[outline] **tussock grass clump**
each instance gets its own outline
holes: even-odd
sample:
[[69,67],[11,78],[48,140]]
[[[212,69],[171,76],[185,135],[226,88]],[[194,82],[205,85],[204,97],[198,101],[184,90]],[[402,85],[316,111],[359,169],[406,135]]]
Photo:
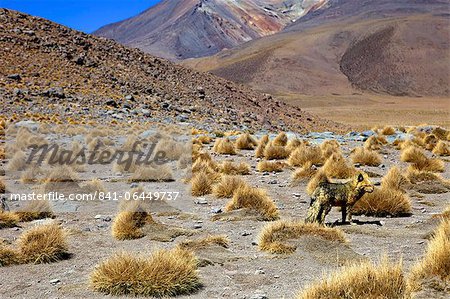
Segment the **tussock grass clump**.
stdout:
[[53,183],[72,182],[76,182],[80,180],[78,175],[73,169],[73,168],[67,165],[59,165],[51,169],[45,180],[45,183]]
[[242,134],[236,141],[236,148],[242,150],[253,150],[258,143],[257,142],[249,133],[244,133],[246,134]]
[[216,140],[213,147],[213,151],[219,154],[234,155],[237,153],[236,150],[234,143],[229,139],[227,138],[218,138],[220,139],[216,139]]
[[84,191],[94,194],[95,192],[99,193],[104,192],[102,193],[106,193],[106,189],[102,181],[98,179],[94,179],[85,184],[84,189]]
[[215,178],[211,177],[211,174],[206,172],[207,171],[200,171],[196,173],[195,173],[191,180],[191,194],[194,196],[202,196],[213,193],[212,192],[212,187]]
[[311,178],[308,183],[307,188],[306,190],[308,195],[312,195],[320,183],[328,181],[328,178],[323,168],[320,168]]
[[6,186],[3,180],[1,178],[0,181],[0,194],[4,194],[6,191]]
[[444,291],[446,285],[450,284],[450,256],[449,252],[450,244],[450,219],[443,219],[441,223],[436,230],[432,238],[429,242],[425,255],[420,262],[413,267],[410,273],[408,282],[411,291],[416,292],[422,290],[422,284],[428,279],[436,279],[431,285]]
[[443,142],[445,141],[440,140],[436,145],[433,150],[433,154],[440,156],[450,156],[450,148],[447,143]]
[[20,264],[21,261],[19,253],[15,250],[9,246],[5,245],[0,242],[0,267],[10,266],[11,265]]
[[334,154],[339,154],[341,153],[340,144],[335,140],[325,140],[325,141],[321,143],[320,148],[322,153],[322,157],[324,160],[327,159]]
[[299,138],[297,138],[289,140],[286,146],[286,148],[288,151],[290,153],[300,146],[304,144],[305,145],[309,145],[308,141],[297,139]]
[[36,264],[56,262],[68,258],[69,255],[68,250],[68,246],[66,234],[57,224],[50,224],[48,225],[43,225],[32,228],[24,232],[17,241],[19,252],[23,263],[32,263]]
[[240,164],[235,164],[229,161],[223,161],[219,166],[219,171],[224,174],[231,175],[246,175],[250,174],[250,165],[244,162],[238,163]]
[[403,191],[405,187],[409,184],[409,180],[406,176],[402,174],[402,172],[399,167],[395,166],[393,166],[383,178],[382,181],[382,187],[386,189],[391,189],[396,190]]
[[274,145],[271,141],[269,144],[267,144],[264,150],[264,158],[267,160],[279,160],[286,159],[289,155],[289,153],[285,146],[278,145]]
[[271,253],[282,254],[287,254],[295,251],[297,247],[284,243],[288,240],[297,239],[305,235],[316,236],[320,237],[326,240],[343,242],[344,244],[346,241],[343,231],[339,229],[327,227],[314,223],[306,223],[298,221],[291,221],[281,220],[267,224],[262,230],[258,237],[258,245],[260,250],[267,251]]
[[438,139],[435,135],[431,134],[427,134],[423,140],[424,145],[425,149],[429,150],[433,150],[434,148],[437,144],[439,140]]
[[409,166],[406,172],[406,176],[409,181],[413,184],[417,184],[423,182],[433,182],[431,181],[440,182],[450,185],[450,182],[444,179],[441,175],[428,171],[422,171],[416,169],[416,168]]
[[282,132],[278,134],[273,141],[273,145],[276,146],[286,146],[288,141],[288,137],[287,137],[286,133]]
[[164,157],[170,160],[174,161],[178,160],[186,151],[186,148],[181,143],[176,141],[169,138],[164,138],[159,141],[155,149],[155,153],[160,152],[164,154]]
[[368,150],[379,150],[382,148],[383,144],[377,137],[378,136],[370,136],[364,143],[364,148]]
[[449,135],[450,131],[447,130],[440,127],[435,127],[431,133],[435,135],[435,136],[441,140],[447,140],[447,138]]
[[116,254],[99,264],[90,276],[90,285],[93,290],[110,295],[116,296],[123,295],[140,296],[167,297],[193,293],[201,287],[199,276],[197,270],[197,261],[192,252],[180,248],[176,248],[171,250],[159,250],[153,253],[148,257],[140,257],[124,252]]
[[376,264],[366,261],[357,264],[345,266],[339,270],[310,285],[298,295],[297,299],[319,299],[342,298],[349,298],[353,299],[362,298],[380,298],[401,299],[405,298],[407,286],[402,269],[402,262],[395,264],[390,263],[386,257],[383,257],[380,263]]
[[0,209],[0,229],[4,228],[8,228],[15,227],[20,220],[19,216],[14,212],[5,211],[1,211]]
[[314,146],[310,146],[302,145],[292,152],[289,157],[288,161],[289,165],[296,167],[300,167],[304,165],[305,163],[310,162],[315,165],[322,164],[323,162],[322,152],[320,148],[321,147]]
[[259,172],[282,172],[284,167],[287,165],[283,162],[275,161],[276,162],[265,161],[261,161],[259,162],[258,163],[256,169]]
[[382,188],[375,188],[374,192],[366,194],[356,203],[352,210],[352,214],[357,215],[361,215],[383,217],[388,216],[398,217],[411,215],[412,211],[412,207],[411,202],[407,194],[406,194],[401,191],[393,189],[388,189],[382,186]]
[[275,220],[279,218],[279,212],[276,206],[272,200],[268,196],[265,190],[264,190],[246,185],[243,185],[236,190],[231,201],[226,205],[225,210],[227,212],[243,208],[245,208],[258,211],[261,216],[261,220],[270,221]]
[[394,135],[396,132],[394,128],[390,126],[386,126],[379,132],[383,135]]
[[39,176],[43,174],[43,173],[39,166],[35,165],[32,165],[26,169],[27,170],[23,172],[20,178],[20,180],[23,184],[34,183],[38,181]]
[[112,236],[118,240],[130,240],[142,238],[145,234],[143,233],[142,228],[145,224],[150,223],[154,223],[152,216],[148,213],[143,201],[128,201],[120,206],[120,211],[113,221],[112,226]]
[[344,157],[340,154],[334,153],[327,159],[323,167],[323,169],[328,177],[331,178],[343,179],[351,177],[356,173],[356,169],[352,166],[348,164]]
[[196,240],[187,240],[182,242],[177,245],[177,247],[185,249],[194,250],[194,251],[200,249],[208,247],[215,245],[226,248],[228,248],[230,241],[230,239],[225,235],[214,235],[212,236],[208,236],[204,238]]
[[263,158],[264,156],[264,151],[266,147],[269,142],[269,137],[268,135],[264,135],[260,140],[257,147],[255,151],[255,157],[258,158]]
[[354,164],[358,164],[370,166],[377,166],[381,164],[382,160],[381,156],[376,152],[374,151],[363,148],[355,148],[351,154],[351,158]]
[[136,168],[133,174],[130,179],[131,182],[169,182],[173,181],[173,173],[170,165],[166,164],[164,165],[156,165],[140,166]]
[[317,170],[315,168],[311,162],[306,162],[303,167],[299,168],[293,172],[291,180],[291,185],[294,186],[298,185],[300,182],[309,180],[312,176],[313,177]]
[[400,161],[412,163],[417,161],[426,159],[426,155],[422,149],[414,146],[403,147],[400,158],[402,160]]
[[33,200],[28,202],[20,209],[14,213],[19,217],[19,221],[24,222],[29,222],[35,220],[49,218],[53,218],[54,214],[50,202],[46,200]]
[[223,176],[221,180],[218,184],[214,185],[212,192],[215,197],[220,198],[229,198],[233,197],[234,192],[240,187],[246,184],[246,182],[240,178],[235,176]]
[[6,170],[9,171],[20,171],[25,169],[26,165],[26,157],[25,153],[21,151],[17,151],[9,161],[6,166]]

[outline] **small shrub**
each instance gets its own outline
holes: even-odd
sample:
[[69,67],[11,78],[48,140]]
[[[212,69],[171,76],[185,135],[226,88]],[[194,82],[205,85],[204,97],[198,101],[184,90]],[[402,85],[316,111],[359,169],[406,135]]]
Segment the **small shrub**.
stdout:
[[27,202],[21,209],[15,212],[21,222],[27,222],[35,220],[49,218],[53,218],[54,216],[50,202],[46,200],[32,200]]
[[90,285],[93,290],[110,295],[117,296],[123,295],[140,296],[165,297],[174,296],[193,293],[201,287],[197,270],[197,260],[191,252],[180,248],[176,248],[171,250],[160,250],[153,253],[148,257],[139,257],[126,253],[119,253],[109,258],[105,261],[99,264],[90,276]]
[[229,138],[226,138],[222,139],[216,139],[215,143],[213,147],[213,151],[219,154],[234,155],[236,154],[236,149],[233,142],[228,139]]
[[284,146],[276,145],[272,144],[274,143],[270,143],[265,147],[264,152],[264,158],[267,160],[278,160],[285,159],[289,156],[289,152],[287,150]]
[[283,162],[275,161],[277,162],[264,161],[260,161],[257,165],[256,169],[257,169],[258,172],[282,172],[284,167],[287,165]]
[[441,223],[435,232],[432,238],[429,242],[425,255],[419,263],[412,268],[409,278],[409,286],[411,291],[415,292],[422,289],[422,285],[425,280],[437,278],[438,280],[432,284],[442,290],[450,283],[450,256],[449,252],[450,244],[450,219],[443,219]]
[[345,266],[339,270],[307,287],[300,293],[297,299],[318,299],[341,298],[380,298],[401,299],[406,298],[406,281],[403,274],[402,266],[402,262],[395,264],[391,264],[385,256],[378,265],[368,261],[357,264]]
[[226,248],[228,248],[230,242],[229,238],[225,235],[216,235],[212,236],[208,236],[208,237],[197,240],[187,240],[180,243],[176,246],[183,249],[196,250],[209,247],[215,245]]
[[268,197],[267,193],[263,189],[255,188],[245,185],[238,188],[234,194],[232,200],[225,206],[225,211],[230,212],[230,211],[245,208],[258,211],[262,218],[262,220],[269,221],[275,220],[279,218],[279,213],[277,208],[272,200]]
[[450,156],[450,149],[448,145],[448,144],[443,141],[440,140],[436,145],[433,150],[433,154],[440,156]]
[[351,158],[354,164],[358,164],[370,166],[376,166],[380,165],[382,161],[381,157],[377,152],[363,148],[355,148],[351,155]]
[[374,192],[366,194],[356,203],[352,210],[352,214],[357,215],[361,215],[381,217],[389,216],[398,217],[411,215],[412,209],[411,202],[408,196],[401,191],[393,189],[387,189],[383,187],[381,188],[375,188]]
[[255,153],[255,157],[258,158],[263,158],[264,156],[264,151],[266,147],[269,142],[269,137],[268,135],[264,135],[260,140],[256,149]]
[[291,185],[294,186],[299,184],[300,182],[309,180],[312,176],[313,177],[317,170],[315,168],[311,162],[306,162],[303,167],[299,168],[292,174]]
[[250,174],[250,165],[244,162],[238,163],[240,164],[235,164],[229,161],[223,161],[219,166],[219,171],[224,174],[231,175],[246,175]]
[[327,159],[323,167],[323,169],[328,177],[331,178],[343,179],[351,177],[356,173],[356,169],[348,164],[345,159],[341,154],[338,154],[334,153]]
[[286,241],[299,238],[306,235],[317,236],[327,240],[345,243],[346,241],[343,231],[336,228],[330,228],[318,224],[281,220],[267,224],[262,230],[258,237],[258,245],[260,250],[267,251],[271,253],[282,254],[293,253],[296,249],[296,247],[285,243]]
[[133,174],[130,179],[131,182],[169,182],[173,181],[173,173],[170,165],[166,164],[164,165],[155,166],[151,165],[145,166],[140,166],[136,168]]
[[304,165],[305,163],[310,162],[315,165],[323,163],[322,152],[320,148],[315,146],[310,146],[302,145],[292,152],[289,157],[288,161],[289,165],[296,167],[300,167]]
[[249,133],[244,133],[246,134],[242,134],[236,141],[236,148],[242,150],[253,150],[258,143],[256,141]]
[[276,146],[286,146],[288,141],[288,137],[287,137],[286,133],[282,132],[281,133],[277,135],[275,139],[273,141],[273,145]]
[[213,195],[217,197],[218,198],[229,198],[233,197],[234,192],[240,187],[246,184],[246,182],[240,178],[239,177],[231,176],[223,176],[220,182],[214,186],[212,191]]
[[24,232],[19,238],[17,242],[19,252],[23,263],[33,263],[35,264],[56,262],[65,259],[69,256],[68,249],[68,245],[65,232],[56,224],[52,224],[48,225],[43,225],[32,228]]
[[7,211],[1,211],[0,209],[0,229],[4,228],[8,228],[15,227],[20,220],[19,216],[16,213]]
[[394,135],[396,132],[394,128],[390,126],[386,126],[381,130],[381,134],[384,135]]
[[200,171],[200,172],[195,173],[191,181],[191,194],[194,196],[202,196],[213,193],[212,192],[212,186],[214,182],[214,180],[211,176],[211,175],[204,171]]

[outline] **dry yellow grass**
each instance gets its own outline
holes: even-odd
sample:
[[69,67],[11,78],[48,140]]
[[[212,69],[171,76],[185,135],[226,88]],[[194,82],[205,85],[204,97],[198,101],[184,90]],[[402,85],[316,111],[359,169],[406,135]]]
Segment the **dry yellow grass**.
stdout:
[[291,221],[281,220],[267,224],[262,230],[258,237],[258,245],[260,250],[267,251],[271,253],[282,254],[287,254],[295,251],[296,247],[285,243],[286,241],[299,238],[306,235],[320,237],[326,240],[337,241],[344,243],[346,242],[345,236],[342,230],[335,228],[325,227],[325,226],[313,223],[306,223],[298,221]]
[[439,138],[441,140],[447,140],[447,136],[448,137],[450,132],[449,131],[445,129],[440,127],[437,127],[433,129],[432,134],[433,134]]
[[302,145],[299,147],[290,154],[288,161],[289,165],[296,167],[300,167],[304,165],[305,163],[310,162],[315,165],[324,163],[323,162],[322,152],[320,148],[321,147],[314,146],[310,146]]
[[219,139],[221,138],[217,139],[216,140],[213,147],[213,151],[219,154],[234,155],[236,154],[236,150],[235,146],[233,142],[227,138],[225,138]]
[[93,179],[85,184],[84,187],[84,191],[93,194],[97,192],[98,193],[102,192],[105,193],[106,193],[106,189],[103,182],[101,180],[97,179]]
[[383,135],[394,135],[396,131],[395,130],[393,127],[389,126],[385,126],[381,131],[380,133]]
[[313,193],[321,182],[328,181],[328,176],[327,178],[325,171],[322,169],[324,168],[320,168],[311,178],[308,183],[307,188],[306,190],[308,195],[312,195]]
[[169,164],[165,164],[163,165],[156,165],[140,166],[135,169],[130,179],[130,182],[168,182],[173,181],[173,172]]
[[375,188],[374,192],[366,194],[356,203],[352,210],[352,214],[357,215],[362,215],[382,217],[388,216],[398,217],[411,215],[412,209],[411,202],[407,194],[395,189],[387,189],[384,187],[380,188]]
[[54,216],[50,202],[46,200],[32,200],[27,202],[21,209],[15,212],[15,213],[19,218],[21,222],[27,222],[39,219],[49,218],[53,218]]
[[351,165],[349,165],[343,156],[339,153],[334,153],[327,159],[323,167],[323,171],[324,170],[326,175],[330,178],[343,179],[351,177],[356,173],[356,169]]
[[169,138],[164,138],[159,141],[155,149],[155,153],[160,152],[164,154],[164,157],[170,160],[175,161],[179,159],[187,150],[185,146],[181,143],[176,141]]
[[144,235],[142,228],[145,224],[150,223],[154,223],[152,216],[148,213],[143,201],[128,201],[121,204],[119,213],[114,219],[112,226],[112,236],[118,240],[129,240],[142,238]]
[[68,246],[66,234],[57,224],[50,224],[48,225],[43,225],[32,228],[24,232],[17,241],[19,254],[23,263],[32,263],[36,264],[43,263],[49,263],[54,262],[68,258],[69,255],[68,250]]
[[290,153],[294,151],[297,148],[303,144],[308,145],[309,145],[308,141],[304,140],[301,140],[297,138],[296,138],[289,140],[286,146],[287,151]]
[[306,181],[313,177],[317,170],[315,168],[311,162],[306,162],[303,167],[296,169],[293,173],[291,179],[291,186],[295,186],[299,184],[301,182]]
[[26,165],[26,157],[25,153],[21,151],[17,151],[13,156],[8,162],[6,166],[6,170],[9,171],[20,171],[25,169]]
[[126,253],[122,253],[116,254],[99,264],[90,276],[90,285],[93,290],[110,295],[117,296],[124,295],[139,296],[168,297],[192,293],[199,289],[201,286],[197,270],[197,261],[192,252],[180,248],[176,248],[171,250],[159,250],[146,257],[141,257]]
[[202,196],[213,193],[212,192],[212,186],[214,182],[214,178],[212,178],[210,173],[208,173],[205,171],[200,171],[196,173],[195,173],[191,180],[191,194],[194,196]]
[[425,149],[430,150],[430,151],[434,149],[434,148],[437,144],[439,140],[438,139],[434,134],[429,134],[424,137],[426,138],[423,138],[423,141]]
[[11,265],[20,264],[21,261],[19,253],[8,245],[0,243],[0,267],[10,266]]
[[5,228],[15,227],[20,220],[19,216],[14,212],[5,211],[1,211],[0,209],[0,229]]
[[264,156],[264,152],[265,148],[269,142],[269,137],[268,135],[264,135],[260,140],[257,147],[255,151],[255,157],[258,158],[263,158]]
[[246,184],[246,182],[240,178],[235,176],[223,176],[221,180],[218,184],[214,185],[212,192],[215,197],[220,198],[231,198],[236,190],[240,187]]
[[416,168],[409,166],[406,172],[406,176],[409,181],[413,184],[417,184],[423,182],[429,182],[433,181],[437,182],[441,182],[445,184],[450,184],[450,182],[449,181],[444,179],[441,175],[428,171],[422,171],[416,169]]
[[384,256],[378,264],[367,261],[352,265],[345,266],[333,273],[312,284],[305,289],[298,295],[297,299],[333,299],[337,298],[356,299],[364,298],[367,299],[379,299],[383,298],[396,299],[402,299],[406,298],[407,291],[406,280],[403,275],[402,262],[395,264],[390,263]]
[[1,178],[0,181],[0,194],[4,194],[6,191],[6,186],[3,180]]
[[246,134],[242,134],[236,141],[236,148],[242,150],[253,150],[258,143],[256,141],[249,133],[244,133]]
[[322,142],[320,146],[322,157],[325,161],[327,159],[334,154],[339,154],[341,153],[340,144],[335,140],[324,140],[326,141]]
[[370,136],[364,143],[364,148],[368,150],[379,150],[382,148],[383,144],[376,136]]
[[404,175],[403,174],[399,167],[395,166],[394,165],[382,179],[381,183],[383,188],[396,190],[403,191],[405,187],[409,184],[409,179]]
[[264,158],[267,160],[277,160],[286,159],[289,155],[289,153],[285,146],[275,145],[271,142],[269,142],[266,146],[264,150]]
[[435,232],[431,240],[429,241],[426,253],[422,260],[411,269],[408,282],[410,288],[412,292],[418,291],[422,288],[422,284],[428,279],[435,279],[431,285],[435,288],[444,290],[446,285],[450,284],[450,256],[449,252],[450,244],[450,219],[443,219],[441,223]]
[[286,133],[282,132],[278,134],[273,141],[273,145],[276,146],[286,146],[288,141],[288,137],[287,137]]
[[73,168],[67,165],[59,165],[51,169],[44,182],[46,183],[57,182],[61,183],[62,182],[76,182],[80,180],[78,175],[73,169]]
[[258,163],[256,169],[259,172],[282,172],[284,167],[287,165],[283,162],[277,161],[273,162],[269,161],[261,161],[259,162]]
[[250,174],[250,165],[244,162],[241,162],[238,164],[233,163],[229,161],[223,161],[219,166],[219,171],[224,174],[229,175],[246,175]]
[[433,154],[440,156],[450,156],[450,148],[447,143],[441,140],[436,144],[436,145],[433,150]]
[[225,235],[215,235],[211,236],[207,236],[207,237],[196,240],[186,240],[181,242],[176,246],[183,249],[196,250],[208,247],[215,245],[220,246],[226,248],[228,248],[230,241],[230,239]]
[[423,171],[439,172],[443,172],[445,168],[445,163],[441,160],[437,158],[428,158],[425,153],[423,149],[417,148],[418,147],[409,146],[402,151],[401,156],[402,161],[411,163],[412,167],[418,170]]
[[235,192],[231,201],[226,204],[225,211],[229,212],[233,210],[244,208],[257,211],[261,215],[261,219],[266,221],[270,221],[275,220],[279,218],[279,212],[276,206],[272,200],[268,196],[265,190],[264,190],[246,185],[242,185]]
[[381,164],[382,160],[381,156],[376,152],[374,151],[363,148],[355,148],[352,153],[351,156],[352,162],[355,164],[359,163],[358,164],[370,166],[377,166]]

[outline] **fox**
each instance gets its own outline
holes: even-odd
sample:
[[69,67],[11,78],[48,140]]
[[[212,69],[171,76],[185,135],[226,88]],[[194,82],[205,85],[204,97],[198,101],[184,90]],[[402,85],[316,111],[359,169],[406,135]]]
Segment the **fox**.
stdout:
[[367,193],[372,193],[374,190],[374,186],[365,172],[359,172],[347,182],[343,183],[335,183],[331,182],[327,179],[319,183],[319,184],[311,196],[310,206],[305,221],[307,223],[315,223],[324,224],[325,218],[333,207],[341,207],[343,225],[347,221],[352,223],[352,207]]

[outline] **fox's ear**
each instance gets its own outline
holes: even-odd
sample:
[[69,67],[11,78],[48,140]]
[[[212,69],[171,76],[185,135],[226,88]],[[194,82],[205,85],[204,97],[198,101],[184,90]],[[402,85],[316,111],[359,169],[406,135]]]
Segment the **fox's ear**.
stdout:
[[358,182],[360,182],[364,181],[364,178],[362,174],[359,174],[358,178]]

